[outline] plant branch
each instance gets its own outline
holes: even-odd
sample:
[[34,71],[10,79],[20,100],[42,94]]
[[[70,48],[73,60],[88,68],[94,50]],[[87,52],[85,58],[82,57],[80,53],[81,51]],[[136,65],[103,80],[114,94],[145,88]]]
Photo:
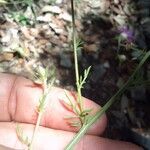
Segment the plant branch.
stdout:
[[145,62],[149,57],[150,55],[150,51],[148,51],[144,56],[140,63],[139,64],[136,68],[133,73],[125,84],[120,88],[116,94],[112,97],[111,98],[96,114],[90,118],[87,124],[83,124],[82,128],[79,131],[66,147],[65,150],[72,150],[74,146],[81,138],[87,131],[91,126],[94,123],[109,109],[116,100],[116,98],[117,98],[122,94],[123,94],[128,87],[132,82],[134,77],[135,77],[136,74]]
[[44,91],[42,96],[39,102],[40,103],[38,107],[38,116],[35,128],[32,136],[30,144],[28,149],[31,150],[33,149],[33,144],[37,133],[38,129],[39,128],[43,113],[45,109],[47,100],[47,96],[49,92],[51,87],[52,87],[53,84],[55,79],[53,78],[49,86],[45,83],[44,84],[44,88],[43,86]]
[[72,18],[72,37],[73,41],[71,42],[73,42],[73,46],[74,58],[75,69],[76,83],[78,95],[78,101],[77,102],[81,104],[80,112],[81,110],[82,112],[83,105],[81,101],[81,90],[77,87],[79,87],[79,72],[78,61],[77,46],[76,32],[75,25],[75,19],[74,4],[74,0],[71,0],[71,4]]
[[33,143],[36,136],[37,131],[39,126],[40,126],[40,122],[42,117],[43,112],[39,112],[38,117],[34,131],[31,141],[31,142],[29,146],[29,150],[32,150],[33,148]]

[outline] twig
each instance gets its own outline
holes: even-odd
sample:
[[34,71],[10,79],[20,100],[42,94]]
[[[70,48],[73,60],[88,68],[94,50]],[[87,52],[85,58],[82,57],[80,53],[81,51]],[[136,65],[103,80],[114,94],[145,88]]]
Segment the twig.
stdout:
[[140,63],[139,64],[136,68],[135,70],[128,80],[111,99],[101,108],[100,109],[95,115],[96,116],[91,117],[91,119],[89,119],[88,123],[83,125],[81,129],[79,131],[66,147],[65,150],[72,150],[74,146],[81,138],[87,131],[91,126],[94,123],[110,108],[115,101],[116,103],[116,98],[117,98],[122,94],[123,94],[128,87],[132,82],[134,77],[139,70],[145,62],[149,57],[150,55],[150,51],[148,51],[144,56]]

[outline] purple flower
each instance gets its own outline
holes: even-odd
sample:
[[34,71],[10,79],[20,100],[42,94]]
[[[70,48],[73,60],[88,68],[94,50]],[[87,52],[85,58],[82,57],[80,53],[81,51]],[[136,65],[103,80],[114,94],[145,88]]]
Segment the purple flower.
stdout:
[[129,29],[128,27],[124,26],[125,27],[121,27],[119,30],[119,32],[122,38],[125,39],[130,43],[132,43],[134,39],[134,35],[133,30]]

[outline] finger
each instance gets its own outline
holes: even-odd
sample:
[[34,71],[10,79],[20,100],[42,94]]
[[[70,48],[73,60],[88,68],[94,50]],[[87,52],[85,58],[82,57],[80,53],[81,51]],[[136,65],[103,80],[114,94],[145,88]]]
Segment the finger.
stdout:
[[[37,111],[36,109],[42,92],[41,88],[38,87],[31,81],[22,77],[20,77],[16,78],[15,76],[6,74],[0,74],[0,89],[3,88],[3,90],[0,95],[0,121],[9,121],[13,120],[18,122],[29,123],[35,123],[37,118]],[[68,101],[68,100],[63,89],[53,87],[48,96],[48,103],[42,118],[41,125],[46,127],[63,130],[70,131],[75,131],[79,130],[68,125],[68,124],[64,117],[70,115],[74,115],[73,113],[69,111],[64,107],[61,105],[60,100]],[[106,124],[106,117],[104,114],[103,117],[94,124],[91,128],[88,133],[91,134],[99,134],[103,132],[105,128]],[[85,108],[92,108],[94,113],[100,108],[97,104],[87,99],[83,98],[84,102]],[[74,101],[73,97],[68,91],[68,93],[73,101]]]
[[[67,131],[56,130],[42,127],[40,127],[37,133],[37,135],[33,144],[33,150],[48,150],[51,148],[54,150],[61,150],[65,149],[66,146],[73,137],[74,135],[75,134]],[[142,150],[142,148],[130,143],[118,141],[115,141],[99,137],[96,136],[86,135],[81,140],[75,147],[75,150],[122,150]],[[20,150],[26,148],[26,146],[24,145],[19,141],[15,131],[16,125],[13,123],[0,123],[0,134],[1,136],[0,141],[0,145],[4,145],[11,148],[20,149]],[[32,133],[34,126],[30,124],[22,124],[19,126],[21,126],[24,132],[24,136],[28,137],[30,139],[32,135],[31,133]]]

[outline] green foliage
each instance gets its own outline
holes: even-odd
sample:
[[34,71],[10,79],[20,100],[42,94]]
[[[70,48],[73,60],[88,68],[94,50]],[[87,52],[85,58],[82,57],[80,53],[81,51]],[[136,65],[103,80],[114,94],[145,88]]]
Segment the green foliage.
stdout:
[[138,73],[142,66],[145,62],[150,56],[150,51],[148,51],[144,56],[142,60],[141,60],[139,64],[136,68],[133,73],[129,78],[127,82],[121,87],[115,95],[111,97],[105,105],[101,108],[97,112],[94,116],[89,117],[86,124],[83,124],[82,128],[80,130],[70,142],[66,147],[65,150],[72,150],[74,146],[81,138],[87,131],[91,126],[94,123],[111,107],[118,98],[120,96],[128,89],[134,80],[135,77],[137,73]]
[[[72,96],[75,98],[72,100],[70,97],[67,93],[68,92],[64,91],[66,96],[68,100],[68,102],[64,101],[61,101],[61,102],[65,108],[69,111],[74,112],[72,113],[76,116],[66,116],[64,117],[67,121],[70,126],[75,127],[82,127],[83,124],[86,124],[87,120],[89,115],[92,110],[93,109],[85,109],[81,110],[81,106],[80,106],[81,104],[77,102],[77,100],[75,96]],[[73,101],[74,100],[74,103]]]
[[27,146],[31,145],[30,144],[28,137],[24,135],[22,127],[18,124],[17,123],[16,131],[18,138],[21,142]]
[[[17,134],[19,139],[22,143],[27,145],[29,150],[32,150],[33,149],[33,145],[36,135],[39,126],[41,121],[42,115],[46,107],[47,101],[47,96],[51,88],[52,87],[55,80],[54,73],[55,75],[55,70],[56,69],[52,68],[50,73],[48,68],[44,69],[44,68],[40,66],[38,67],[34,70],[34,82],[37,84],[41,85],[41,86],[43,89],[43,93],[39,99],[39,103],[37,107],[37,111],[38,115],[37,120],[34,131],[33,130],[33,134],[30,142],[28,138],[24,136],[23,130],[21,129],[19,125],[17,126],[16,131]],[[50,75],[50,79],[49,77]]]
[[[20,23],[22,25],[33,25],[31,24],[35,23],[36,17],[35,9],[34,5],[35,7],[35,2],[32,0],[7,0],[7,3],[5,3],[5,8],[13,19],[18,23]],[[33,14],[33,17],[35,18],[28,18],[27,15],[26,17],[24,13],[29,6]]]
[[[90,70],[90,66],[87,70],[84,71],[84,75],[79,77],[78,62],[77,53],[78,45],[81,45],[76,42],[75,30],[75,26],[74,7],[74,0],[71,0],[72,13],[73,35],[72,34],[73,40],[73,44],[74,54],[75,64],[76,82],[78,95],[77,99],[77,103],[79,107],[79,114],[78,114],[80,119],[82,123],[82,126],[80,130],[66,147],[65,150],[72,150],[74,146],[87,131],[91,126],[94,123],[105,113],[116,100],[124,91],[128,89],[130,85],[134,82],[137,74],[144,63],[149,57],[150,55],[150,51],[144,54],[144,56],[129,79],[119,90],[98,112],[93,116],[91,116],[90,117],[89,112],[91,112],[91,109],[84,110],[81,90],[82,89],[86,79],[88,76]],[[121,45],[122,39],[119,38],[118,41],[118,50],[120,49]],[[70,123],[72,123],[72,126],[78,126],[78,122],[75,121]],[[75,108],[74,110],[74,105],[70,102],[69,106],[71,106],[73,110],[78,113],[78,111],[77,112]],[[125,30],[126,34],[130,37],[132,33],[127,30]],[[69,119],[72,119],[72,117],[69,117]],[[86,116],[88,117],[83,117]],[[76,109],[76,106],[75,107]]]
[[52,81],[55,79],[55,68],[53,65],[49,70],[48,66],[46,69],[40,66],[39,66],[35,68],[33,76],[34,76],[34,79],[33,79],[35,83],[39,84],[43,84],[46,88],[51,82]]
[[81,89],[85,87],[83,86],[86,82],[86,80],[89,74],[90,70],[91,67],[85,70],[83,76],[81,75],[79,75],[78,58],[78,55],[82,47],[83,43],[82,41],[77,39],[76,35],[77,35],[75,27],[75,17],[74,12],[75,14],[74,7],[74,2],[75,1],[71,0],[72,20],[72,41],[74,56],[74,63],[75,67],[76,83],[77,93],[77,97],[75,97],[76,100],[74,105],[71,101],[71,100],[67,94],[66,95],[69,101],[69,103],[67,103],[63,101],[63,104],[68,107],[69,110],[73,110],[71,111],[77,116],[75,117],[79,119],[79,121],[73,120],[72,122],[72,119],[74,119],[74,115],[73,117],[69,117],[71,121],[69,122],[71,126],[76,127],[82,127],[87,121],[87,119],[92,109],[85,109],[82,97],[82,93]]
[[19,2],[31,7],[34,2],[33,0],[20,0],[17,2]]
[[14,20],[22,25],[26,25],[25,26],[30,24],[30,19],[26,17],[23,13],[19,12],[12,12],[12,14],[11,15]]
[[48,75],[49,73],[48,68],[44,69],[43,67],[38,67],[36,71],[35,72],[35,77],[37,80],[39,85],[40,83],[43,89],[43,93],[40,99],[39,100],[39,105],[37,107],[38,116],[35,128],[33,134],[30,145],[29,146],[29,150],[32,150],[34,139],[35,141],[36,134],[41,121],[42,115],[46,107],[47,101],[47,96],[51,88],[52,87],[55,80],[54,74],[55,72],[54,68],[51,69],[51,73],[50,74],[51,78],[49,79],[48,80]]
[[47,93],[45,94],[43,94],[39,100],[39,104],[37,110],[39,112],[43,112],[45,110],[46,104],[46,99]]
[[90,67],[87,67],[89,68],[84,70],[84,75],[82,76],[80,76],[79,81],[77,84],[77,88],[81,89],[85,87],[82,86],[86,83],[86,80],[88,76],[91,69],[91,65]]
[[25,6],[30,6],[35,2],[32,0],[7,0],[7,4],[12,5],[18,5],[19,8],[19,5],[25,5],[23,6],[27,5]]
[[132,52],[131,53],[132,59],[137,60],[141,60],[145,54],[146,52],[147,51],[143,50],[132,47]]

